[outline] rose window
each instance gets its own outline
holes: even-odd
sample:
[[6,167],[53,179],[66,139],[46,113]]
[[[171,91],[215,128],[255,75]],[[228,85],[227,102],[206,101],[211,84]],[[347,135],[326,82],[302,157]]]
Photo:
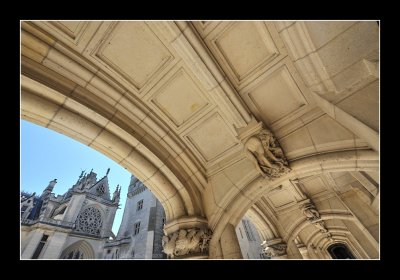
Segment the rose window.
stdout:
[[100,235],[100,231],[102,226],[102,223],[101,214],[99,210],[93,207],[89,207],[84,210],[79,216],[77,220],[77,226],[76,224],[77,231],[81,231],[87,233],[95,235]]

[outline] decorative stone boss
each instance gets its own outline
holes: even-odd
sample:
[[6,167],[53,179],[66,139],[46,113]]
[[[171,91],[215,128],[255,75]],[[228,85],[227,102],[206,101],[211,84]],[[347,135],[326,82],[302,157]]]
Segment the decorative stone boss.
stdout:
[[245,151],[248,158],[253,161],[264,176],[270,178],[270,179],[279,177],[287,173],[291,170],[281,148],[280,147],[278,142],[271,132],[267,129],[263,128],[258,134],[251,137],[246,141],[245,145]]

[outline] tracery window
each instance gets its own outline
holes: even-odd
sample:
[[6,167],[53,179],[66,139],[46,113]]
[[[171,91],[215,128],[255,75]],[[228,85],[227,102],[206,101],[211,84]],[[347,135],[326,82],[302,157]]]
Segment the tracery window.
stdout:
[[105,193],[105,189],[104,185],[101,185],[96,188],[98,189],[96,189],[99,194],[104,194]]
[[77,250],[74,250],[68,253],[70,254],[66,254],[64,257],[64,259],[83,259],[83,253],[81,251]]
[[102,226],[102,220],[100,211],[94,207],[88,207],[82,212],[80,214],[77,220],[76,227],[77,231],[81,231],[87,233],[95,235],[100,235],[100,231]]

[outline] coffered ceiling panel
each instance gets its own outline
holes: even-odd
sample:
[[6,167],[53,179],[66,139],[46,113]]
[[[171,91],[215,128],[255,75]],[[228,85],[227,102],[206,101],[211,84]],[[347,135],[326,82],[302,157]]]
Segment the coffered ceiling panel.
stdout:
[[[234,83],[238,89],[255,78],[264,71],[267,66],[278,58],[283,58],[281,52],[281,48],[277,47],[271,34],[267,27],[266,22],[239,21],[241,22],[225,22],[221,24],[207,36],[206,41],[223,68],[225,68]],[[201,23],[196,27],[201,30]]]
[[170,78],[152,98],[151,101],[161,112],[169,118],[178,129],[187,121],[191,119],[196,114],[206,107],[209,103],[202,92],[182,67],[181,69]]
[[238,147],[238,140],[234,136],[232,132],[222,118],[218,113],[215,113],[206,119],[198,125],[192,128],[191,130],[185,137],[203,161],[207,163],[223,156],[236,147]]
[[309,196],[312,196],[318,194],[327,190],[327,188],[321,176],[319,176],[311,179],[301,180],[302,185],[303,185],[306,192]]
[[96,56],[100,58],[106,65],[123,76],[139,90],[154,76],[164,68],[173,58],[173,56],[145,22],[120,22],[115,24],[111,27],[107,36],[102,41],[97,51]]
[[203,38],[207,36],[221,21],[193,21],[192,23]]
[[261,35],[259,31],[252,22],[240,22],[235,24],[221,35],[215,42],[219,50],[223,57],[228,63],[234,72],[238,80],[242,80],[252,70],[257,66],[269,59],[276,53],[276,49],[268,44]]
[[101,23],[97,21],[37,21],[28,24],[36,25],[47,32],[51,35],[57,40],[57,44],[60,42],[75,49],[76,51],[81,52],[89,41],[92,36],[97,28]]
[[80,21],[56,21],[52,22],[49,22],[61,30],[71,38],[71,39],[75,40],[78,35],[80,34],[84,27],[85,26],[89,23],[88,22]]
[[275,122],[281,119],[307,104],[307,103],[285,64],[283,65],[271,73],[264,79],[252,88],[246,95],[247,102],[251,101],[251,105],[255,106],[257,113],[262,120],[269,125],[271,125]]
[[296,202],[295,198],[294,197],[290,191],[284,189],[284,190],[272,193],[269,196],[268,194],[268,199],[272,204],[275,208],[277,208],[290,205]]

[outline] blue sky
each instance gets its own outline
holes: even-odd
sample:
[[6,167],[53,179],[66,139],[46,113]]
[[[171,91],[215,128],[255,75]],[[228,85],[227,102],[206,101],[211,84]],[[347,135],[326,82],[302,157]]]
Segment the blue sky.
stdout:
[[90,173],[91,168],[97,175],[97,180],[105,176],[107,169],[110,168],[110,172],[108,176],[111,197],[118,183],[122,187],[121,192],[120,207],[117,211],[113,226],[113,231],[116,235],[121,222],[128,188],[131,174],[126,170],[115,162],[93,149],[68,137],[54,131],[23,120],[21,120],[21,185],[19,189],[30,192],[35,192],[40,195],[49,182],[56,178],[57,182],[53,191],[56,195],[65,193],[77,180],[83,169]]

